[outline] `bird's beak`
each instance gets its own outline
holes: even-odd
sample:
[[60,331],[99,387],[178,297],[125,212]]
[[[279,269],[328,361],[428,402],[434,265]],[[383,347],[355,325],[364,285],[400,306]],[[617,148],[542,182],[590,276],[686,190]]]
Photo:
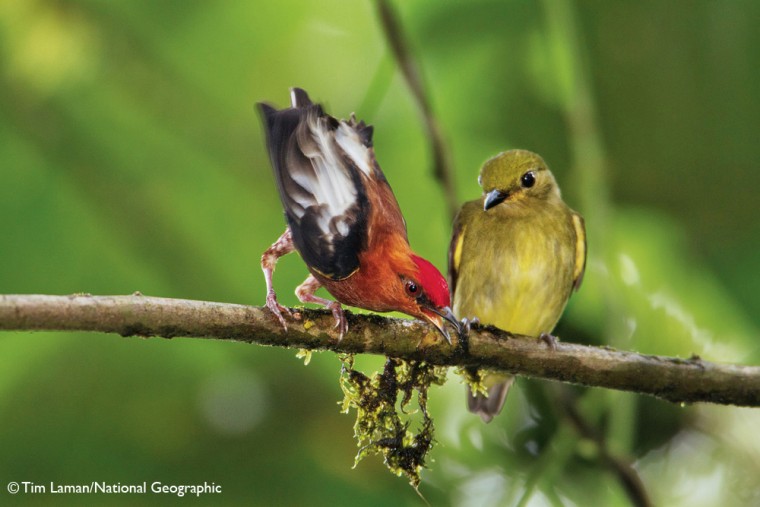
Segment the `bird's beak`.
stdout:
[[[459,323],[449,307],[437,308],[430,306],[426,306],[423,310],[423,314],[425,318],[429,322],[443,335],[447,342],[451,345],[452,343],[450,334],[443,321],[444,319],[450,323],[456,330],[458,336],[461,335],[461,328]],[[429,315],[428,312],[430,312],[435,315]]]
[[487,193],[484,202],[484,212],[504,201],[510,195],[497,189]]

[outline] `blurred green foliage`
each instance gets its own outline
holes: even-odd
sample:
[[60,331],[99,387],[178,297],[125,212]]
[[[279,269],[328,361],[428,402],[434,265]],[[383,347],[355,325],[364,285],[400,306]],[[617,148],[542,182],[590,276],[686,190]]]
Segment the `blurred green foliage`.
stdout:
[[[430,154],[418,112],[388,52],[372,2],[256,2],[33,0],[0,3],[0,291],[4,293],[131,293],[259,304],[265,299],[258,256],[285,228],[253,103],[265,100],[284,106],[289,86],[300,85],[338,117],[355,113],[375,126],[376,153],[405,213],[413,248],[444,267],[450,226],[438,184],[430,177]],[[398,9],[453,156],[460,201],[477,196],[476,174],[482,161],[505,149],[520,147],[542,153],[559,180],[568,203],[585,215],[591,229],[587,277],[556,333],[565,339],[642,351],[752,364],[760,364],[760,348],[754,338],[760,325],[760,225],[755,190],[760,184],[760,130],[759,3],[746,0],[728,2],[527,1],[398,2]],[[59,333],[6,333],[0,336],[0,502],[47,503],[52,497],[11,496],[4,491],[7,481],[218,483],[224,493],[200,499],[205,503],[236,505],[420,505],[415,491],[372,459],[353,465],[352,418],[338,414],[340,361],[330,354],[317,355],[306,369],[292,351],[196,340],[153,340]],[[610,450],[633,461],[655,503],[663,505],[752,505],[760,502],[760,416],[754,410],[712,406],[680,407],[628,394],[564,387],[522,378],[503,415],[486,427],[464,410],[463,387],[453,379],[429,394],[439,442],[419,490],[434,505],[627,505],[624,489],[599,457],[600,447],[573,429],[555,400],[569,398],[604,437]],[[292,290],[307,274],[298,257],[281,260],[274,280],[283,304],[296,304]],[[134,496],[98,496],[98,504],[133,505]],[[174,498],[147,494],[138,503],[163,505]],[[82,497],[60,496],[55,503],[80,505]],[[382,365],[380,358],[359,358],[368,370]]]

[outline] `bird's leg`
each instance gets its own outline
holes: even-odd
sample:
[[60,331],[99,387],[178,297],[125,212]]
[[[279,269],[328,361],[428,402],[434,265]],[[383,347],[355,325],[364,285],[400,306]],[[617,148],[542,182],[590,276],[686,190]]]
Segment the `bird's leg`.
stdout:
[[289,309],[279,304],[277,300],[272,281],[274,269],[278,259],[282,256],[292,252],[294,249],[290,228],[288,227],[282,235],[263,254],[261,258],[261,265],[265,278],[267,290],[266,305],[270,310],[278,319],[286,331],[287,329],[287,324],[282,314],[284,313],[290,317],[291,313]]
[[552,351],[557,349],[558,338],[552,334],[546,333],[541,333],[539,337],[540,340],[547,344],[547,345]]
[[461,320],[461,327],[462,331],[459,337],[459,343],[460,347],[464,353],[469,354],[469,336],[473,325],[480,325],[480,321],[477,317],[469,318],[466,317]]
[[312,275],[309,275],[305,281],[296,288],[296,294],[300,301],[304,303],[314,303],[322,305],[331,310],[336,322],[335,328],[339,328],[339,342],[348,330],[348,323],[341,306],[339,302],[319,297],[313,294],[321,287],[321,283]]
[[461,320],[462,328],[468,335],[473,325],[479,326],[480,324],[480,320],[476,317],[468,318],[466,317]]

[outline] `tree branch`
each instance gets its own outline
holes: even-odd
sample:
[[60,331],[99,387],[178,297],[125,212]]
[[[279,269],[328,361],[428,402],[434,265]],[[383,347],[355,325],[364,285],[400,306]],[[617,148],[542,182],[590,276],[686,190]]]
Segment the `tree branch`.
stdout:
[[266,308],[231,304],[150,297],[136,293],[130,296],[90,296],[0,295],[0,330],[90,331],[119,334],[123,336],[193,337],[240,341],[265,345],[351,353],[381,354],[406,359],[423,360],[435,365],[494,368],[526,376],[651,395],[674,402],[705,402],[744,406],[760,406],[760,367],[710,363],[695,357],[684,359],[648,355],[569,343],[558,343],[554,350],[538,339],[511,334],[492,328],[473,328],[468,339],[468,351],[446,344],[432,327],[419,321],[347,313],[349,331],[341,342],[337,342],[332,314],[326,310],[297,309],[300,319],[291,321],[286,333]]

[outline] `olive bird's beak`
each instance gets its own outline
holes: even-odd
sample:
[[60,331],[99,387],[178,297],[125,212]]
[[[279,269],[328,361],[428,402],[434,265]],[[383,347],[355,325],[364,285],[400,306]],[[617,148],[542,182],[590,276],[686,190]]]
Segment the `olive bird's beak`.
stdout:
[[501,203],[508,198],[509,194],[496,189],[486,194],[484,202],[484,212],[495,206]]
[[[459,337],[461,334],[461,328],[459,323],[449,307],[437,308],[430,306],[425,308],[423,313],[426,319],[443,335],[447,342],[451,345],[452,343],[450,334],[443,321],[444,319],[450,323],[455,329]],[[435,314],[435,316],[429,315],[426,313],[429,312]]]

